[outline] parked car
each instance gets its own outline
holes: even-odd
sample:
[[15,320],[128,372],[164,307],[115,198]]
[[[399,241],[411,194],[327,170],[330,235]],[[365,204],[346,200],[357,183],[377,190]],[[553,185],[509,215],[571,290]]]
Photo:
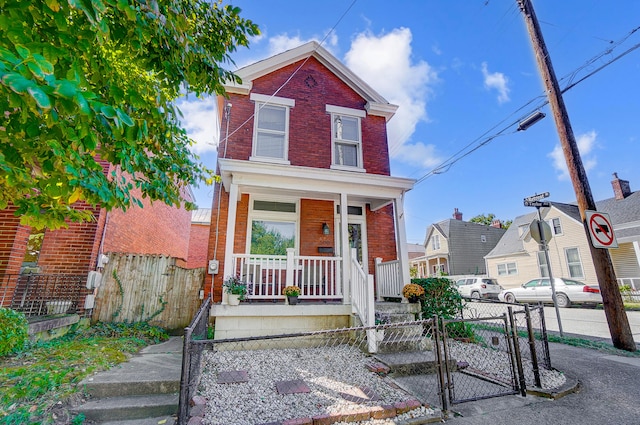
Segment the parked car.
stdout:
[[[556,296],[558,307],[568,307],[572,304],[587,304],[596,305],[602,302],[599,286],[589,286],[582,282],[576,280],[564,278],[554,278]],[[502,301],[511,303],[520,302],[534,302],[553,303],[552,296],[552,290],[549,278],[540,278],[531,280],[523,285],[519,288],[506,289],[500,292],[498,298]]]
[[497,299],[499,294],[503,288],[498,283],[496,279],[488,278],[475,277],[471,278],[459,279],[456,283],[456,287],[461,296],[468,299],[485,299],[489,298],[493,299]]

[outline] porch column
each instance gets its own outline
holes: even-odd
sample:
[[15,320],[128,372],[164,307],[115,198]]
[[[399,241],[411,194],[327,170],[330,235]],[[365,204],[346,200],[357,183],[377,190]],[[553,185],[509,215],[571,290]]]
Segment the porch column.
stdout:
[[[633,241],[633,246],[636,257],[637,264],[640,266],[640,242],[638,241]],[[635,279],[631,279],[631,286],[633,290],[637,290],[640,288],[636,288],[635,283],[634,284]]]
[[350,274],[351,264],[348,227],[348,202],[346,193],[340,193],[340,223],[341,245],[343,280],[342,284],[343,290],[343,304],[351,304],[351,287]]
[[[232,182],[229,187],[229,193],[228,210],[226,234],[225,252],[223,274],[223,282],[226,276],[231,276],[235,274],[235,270],[233,270],[233,255],[235,236],[236,215],[238,199],[238,185]],[[222,290],[222,304],[228,304],[228,295]]]
[[400,278],[403,285],[410,283],[409,263],[404,215],[403,202],[403,197],[399,197],[394,199],[394,208],[397,234],[396,237],[398,256],[400,263]]

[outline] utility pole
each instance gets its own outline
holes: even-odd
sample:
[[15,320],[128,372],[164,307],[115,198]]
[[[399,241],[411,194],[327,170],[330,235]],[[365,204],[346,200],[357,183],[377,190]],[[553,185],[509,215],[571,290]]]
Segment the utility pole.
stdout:
[[[548,95],[549,103],[553,113],[561,145],[575,192],[580,213],[588,241],[590,239],[585,210],[596,210],[595,204],[562,96],[542,34],[532,5],[530,0],[517,0],[524,17],[531,40],[539,69]],[[629,351],[636,351],[636,347],[628,321],[608,250],[600,248],[596,248],[589,244],[590,250],[603,299],[603,303],[613,344],[617,348]]]

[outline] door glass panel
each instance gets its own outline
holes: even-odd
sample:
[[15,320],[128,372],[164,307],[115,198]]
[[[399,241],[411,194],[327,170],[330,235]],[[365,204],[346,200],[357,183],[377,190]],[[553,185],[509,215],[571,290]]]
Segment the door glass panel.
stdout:
[[361,224],[350,223],[348,226],[349,240],[349,244],[350,248],[357,248],[357,259],[360,264],[362,264],[362,233]]

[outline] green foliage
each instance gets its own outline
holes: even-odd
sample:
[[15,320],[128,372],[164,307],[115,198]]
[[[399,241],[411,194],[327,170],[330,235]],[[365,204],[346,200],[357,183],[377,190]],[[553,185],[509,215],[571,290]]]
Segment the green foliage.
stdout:
[[479,342],[478,337],[475,333],[472,325],[466,322],[452,322],[445,325],[446,327],[447,335],[452,338],[461,339],[466,339],[470,342],[475,343]]
[[244,300],[246,295],[248,291],[246,282],[242,281],[238,276],[230,276],[224,281],[223,286],[226,292],[230,294],[239,295],[239,300]]
[[422,300],[422,310],[424,318],[430,318],[436,315],[442,318],[448,319],[456,317],[462,310],[463,306],[463,300],[456,288],[454,286],[454,282],[444,277],[431,277],[420,279],[412,279],[411,282],[420,286],[425,289],[425,294]]
[[261,221],[255,220],[252,222],[251,245],[251,254],[270,255],[286,255],[286,249],[291,248],[295,246],[295,237],[286,237],[278,230],[274,228],[268,228],[268,225]]
[[626,285],[620,285],[619,288],[620,292],[623,293],[628,293],[632,292],[632,289],[630,285]]
[[36,228],[65,226],[65,219],[79,221],[92,219],[92,213],[74,203],[80,201],[110,209],[142,205],[141,198],[148,198],[176,206],[184,203],[182,194],[186,185],[213,181],[213,171],[204,167],[189,149],[191,143],[180,123],[180,112],[174,103],[184,89],[197,95],[224,94],[223,82],[240,80],[222,65],[233,65],[230,55],[239,46],[247,46],[250,37],[259,34],[257,25],[239,16],[240,9],[216,0],[171,0],[160,2],[133,0],[62,1],[54,0],[0,0],[0,110],[4,113],[0,129],[0,210],[15,204],[22,223]]
[[[99,324],[87,330],[71,332],[61,338],[32,344],[17,356],[0,358],[0,381],[4,387],[0,395],[0,424],[58,424],[63,418],[53,416],[53,408],[59,409],[58,402],[63,402],[78,390],[77,384],[85,377],[97,371],[104,370],[127,360],[129,354],[135,352],[151,341],[158,342],[167,338],[166,332],[158,328],[151,327],[147,324],[123,324],[111,325]],[[83,417],[77,416],[64,423],[83,423]]]
[[[470,219],[469,221],[472,222],[490,226],[496,218],[495,214],[490,213],[486,215],[482,214],[478,215]],[[508,220],[504,221],[501,220],[503,230],[504,229],[508,229],[512,223],[512,220]]]
[[23,313],[17,312],[13,310],[0,307],[0,357],[8,355],[22,350],[28,340],[28,323]]

